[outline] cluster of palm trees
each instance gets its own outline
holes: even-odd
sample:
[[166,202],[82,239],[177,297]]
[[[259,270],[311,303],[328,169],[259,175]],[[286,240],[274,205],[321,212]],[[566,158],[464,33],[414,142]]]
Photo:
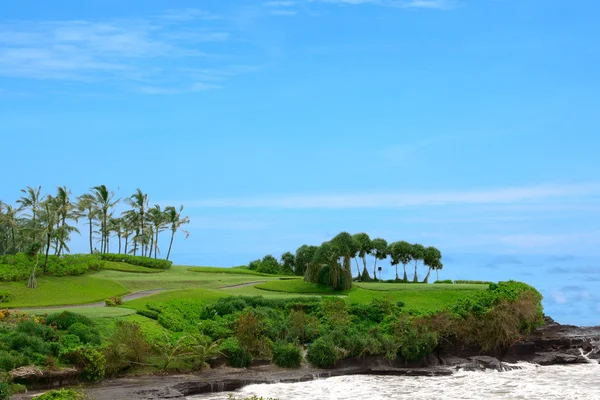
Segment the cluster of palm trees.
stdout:
[[[371,239],[367,233],[360,233],[353,235],[346,232],[342,232],[329,241],[323,243],[319,246],[302,245],[294,255],[288,252],[283,255],[283,259],[293,258],[294,271],[298,275],[303,275],[308,282],[323,283],[330,285],[337,289],[347,289],[351,286],[352,274],[352,259],[356,260],[357,280],[368,281],[377,279],[377,272],[381,270],[377,268],[377,260],[385,260],[389,258],[391,265],[395,267],[396,281],[403,282],[409,282],[406,266],[411,264],[415,267],[412,282],[419,282],[418,271],[419,264],[423,264],[427,269],[427,273],[422,282],[427,284],[432,270],[437,272],[443,268],[441,251],[434,247],[425,247],[419,243],[413,244],[403,241],[388,243],[385,239],[379,238]],[[367,256],[373,257],[373,277],[371,277],[367,268]],[[404,273],[401,279],[397,268],[401,263],[404,268]],[[362,260],[362,273],[359,265],[359,260]]]
[[71,191],[64,186],[58,187],[55,195],[43,194],[40,186],[23,188],[21,196],[13,206],[0,201],[0,254],[15,254],[20,252],[35,253],[42,250],[47,258],[51,252],[59,256],[71,251],[68,245],[72,234],[80,232],[76,225],[79,220],[84,220],[89,227],[89,253],[108,253],[111,249],[111,238],[116,238],[118,243],[118,253],[130,254],[157,258],[160,253],[159,242],[160,232],[170,230],[170,240],[166,258],[169,259],[175,234],[179,230],[188,237],[189,233],[181,228],[190,221],[188,217],[182,215],[183,206],[177,208],[170,206],[161,209],[160,205],[149,206],[148,195],[137,189],[135,193],[123,201],[130,208],[117,215],[117,207],[121,201],[104,185],[91,187],[89,192],[75,198],[71,196]]

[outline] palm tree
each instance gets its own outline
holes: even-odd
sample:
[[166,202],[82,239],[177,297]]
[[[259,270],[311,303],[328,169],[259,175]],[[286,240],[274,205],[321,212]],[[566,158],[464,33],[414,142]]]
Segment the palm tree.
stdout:
[[136,211],[139,216],[138,221],[140,225],[139,233],[135,236],[142,236],[137,240],[142,242],[142,256],[146,255],[145,254],[145,250],[143,245],[144,229],[144,224],[145,214],[148,207],[148,198],[147,194],[145,194],[138,188],[134,194],[127,199],[127,203]]
[[77,207],[77,211],[79,216],[84,217],[88,220],[89,230],[89,238],[90,254],[93,254],[93,229],[94,221],[98,214],[98,210],[95,206],[95,197],[91,194],[85,194],[78,197]]
[[66,186],[58,187],[57,195],[55,199],[58,216],[56,241],[57,239],[58,247],[56,253],[59,257],[62,253],[63,249],[69,250],[66,244],[70,236],[70,233],[75,232],[79,233],[79,230],[75,227],[67,224],[67,220],[74,220],[76,223],[78,219],[78,214],[76,213],[75,206],[70,200],[71,191],[66,188]]
[[39,221],[41,225],[40,233],[40,237],[46,239],[45,256],[43,270],[45,274],[47,271],[47,264],[52,239],[55,233],[55,225],[59,218],[57,208],[56,199],[50,195],[48,195],[42,204],[41,213],[41,217]]
[[416,283],[418,282],[418,278],[417,271],[419,261],[423,260],[424,258],[425,253],[425,249],[422,245],[417,243],[412,245],[412,249],[411,253],[412,259],[414,262],[414,275],[413,282]]
[[31,213],[32,223],[35,227],[36,220],[40,205],[43,200],[43,196],[41,196],[41,186],[34,188],[29,186],[25,189],[21,189],[21,192],[25,194],[16,201],[22,206],[19,208],[26,209],[30,209]]
[[150,256],[152,256],[152,249],[154,249],[154,258],[157,259],[157,252],[159,252],[158,242],[159,238],[159,233],[166,228],[166,222],[165,213],[161,209],[160,205],[155,205],[148,210],[148,220],[152,225],[152,229],[154,234],[151,247]]
[[[373,268],[374,275],[374,279],[377,279],[377,273],[376,275],[377,267],[377,261],[386,259],[388,255],[388,244],[386,240],[381,238],[376,238],[372,240],[372,248],[371,255],[373,255],[375,260],[374,263],[374,270]],[[380,278],[381,280],[381,273]]]
[[118,254],[121,254],[121,250],[122,248],[121,243],[121,239],[123,234],[122,227],[122,218],[117,218],[111,217],[108,222],[108,228],[109,232],[115,233],[118,239]]
[[[128,229],[128,233],[134,233],[133,240],[133,255],[137,255],[137,246],[140,240],[140,225],[139,221],[140,217],[138,212],[134,209],[126,211],[122,213],[123,218]],[[126,244],[125,251],[127,255],[127,242]]]
[[100,229],[101,235],[101,252],[105,254],[108,250],[108,239],[109,235],[108,228],[108,222],[110,210],[119,202],[119,199],[113,201],[114,196],[114,192],[110,192],[105,185],[101,185],[90,188],[94,197],[94,204],[99,213],[101,220],[101,225]]
[[165,218],[166,224],[170,225],[171,237],[168,251],[167,255],[166,260],[169,260],[170,254],[175,233],[180,229],[186,236],[186,240],[190,233],[180,228],[185,224],[188,224],[190,221],[189,217],[182,217],[181,214],[183,210],[183,205],[179,207],[179,212],[174,206],[169,206],[165,208]]

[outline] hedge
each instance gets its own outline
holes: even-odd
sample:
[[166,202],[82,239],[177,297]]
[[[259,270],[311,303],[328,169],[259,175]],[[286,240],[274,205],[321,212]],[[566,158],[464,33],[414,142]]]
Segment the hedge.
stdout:
[[172,261],[160,259],[156,259],[148,257],[137,256],[122,254],[101,254],[100,256],[102,260],[116,262],[124,262],[129,264],[134,265],[150,268],[159,269],[168,269],[173,265]]

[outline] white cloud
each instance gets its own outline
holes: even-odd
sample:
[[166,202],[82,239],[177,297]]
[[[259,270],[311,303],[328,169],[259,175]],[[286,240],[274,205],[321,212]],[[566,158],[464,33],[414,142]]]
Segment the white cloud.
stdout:
[[600,194],[600,185],[595,185],[542,185],[526,187],[514,187],[498,189],[447,192],[399,193],[373,193],[369,194],[359,193],[323,194],[305,195],[301,194],[230,198],[222,198],[194,200],[179,202],[189,207],[259,208],[314,209],[384,208],[392,208],[416,206],[450,205],[455,204],[502,204],[535,202],[553,199]]
[[551,296],[555,303],[562,305],[567,303],[567,299],[564,293],[560,291],[555,290],[551,292]]
[[[228,65],[222,65],[222,57],[213,57],[203,50],[205,42],[218,43],[230,40],[230,33],[217,21],[218,17],[201,9],[169,10],[161,15],[126,19],[35,21],[15,21],[0,23],[0,77],[42,80],[67,80],[85,82],[100,82],[129,87],[160,87],[159,91],[169,91],[165,87],[188,87],[195,91],[214,87],[190,75],[185,68],[191,61],[212,70],[227,69]],[[231,69],[221,75],[221,80],[233,73]],[[152,93],[153,89],[137,91]]]

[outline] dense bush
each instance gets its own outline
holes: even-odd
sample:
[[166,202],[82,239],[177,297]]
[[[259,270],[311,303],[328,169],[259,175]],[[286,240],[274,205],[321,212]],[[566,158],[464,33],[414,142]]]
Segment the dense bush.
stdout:
[[433,283],[436,284],[453,284],[453,281],[451,280],[437,280]]
[[122,305],[123,303],[122,297],[118,296],[113,296],[106,299],[105,300],[105,305],[108,307],[114,307]]
[[249,367],[252,362],[253,358],[251,354],[245,349],[241,345],[239,341],[236,337],[230,337],[222,342],[219,348],[219,352],[223,354],[227,359],[230,366],[238,368],[244,368]]
[[151,352],[151,346],[142,331],[140,325],[134,322],[118,321],[113,334],[108,340],[108,345],[104,347],[103,352],[106,362],[106,370],[107,374],[112,376],[123,370],[135,365],[144,364]]
[[4,290],[0,290],[0,303],[2,303],[10,301],[12,298],[12,294],[10,291]]
[[494,284],[494,282],[488,281],[469,280],[454,280],[454,284]]
[[144,316],[148,318],[156,320],[158,319],[159,313],[155,311],[151,310],[137,310],[137,314]]
[[275,364],[281,367],[288,368],[294,368],[299,367],[302,361],[302,351],[300,347],[294,344],[282,342],[277,342],[273,347],[273,360]]
[[307,358],[309,362],[318,367],[324,368],[333,367],[338,360],[338,352],[334,343],[331,339],[327,339],[322,337],[316,340],[308,347]]
[[206,306],[203,301],[191,299],[175,299],[164,303],[148,303],[147,307],[153,311],[158,312],[158,322],[164,327],[175,332],[182,332],[196,329],[198,323],[202,320],[209,319],[215,315],[215,311],[212,307]]
[[95,348],[91,347],[79,347],[62,355],[62,359],[75,366],[82,369],[82,373],[81,377],[86,381],[93,382],[101,380],[104,378],[106,370],[106,359],[102,352]]
[[91,319],[85,316],[71,312],[67,311],[62,312],[49,315],[46,319],[46,324],[55,326],[57,329],[64,330],[68,329],[72,325],[76,323],[80,323],[87,326],[93,326],[93,323]]
[[8,400],[10,399],[11,393],[9,383],[4,381],[0,381],[0,400]]
[[[59,276],[64,276],[81,275],[89,271],[96,271],[104,268],[104,263],[98,255],[92,255],[76,254],[60,256],[50,255],[46,266],[46,275]],[[27,280],[36,261],[36,257],[27,255],[23,253],[16,253],[18,254],[0,256],[0,281],[14,281]],[[40,259],[39,274],[42,274],[43,266],[43,260]]]
[[82,343],[87,344],[98,346],[101,344],[101,338],[98,331],[89,326],[82,324],[84,323],[77,322],[69,327],[66,331],[70,334],[76,336],[80,339]]
[[150,268],[161,269],[169,269],[172,265],[172,261],[152,258],[148,257],[137,256],[122,254],[101,254],[100,256],[102,260],[116,262],[125,262],[129,264]]

